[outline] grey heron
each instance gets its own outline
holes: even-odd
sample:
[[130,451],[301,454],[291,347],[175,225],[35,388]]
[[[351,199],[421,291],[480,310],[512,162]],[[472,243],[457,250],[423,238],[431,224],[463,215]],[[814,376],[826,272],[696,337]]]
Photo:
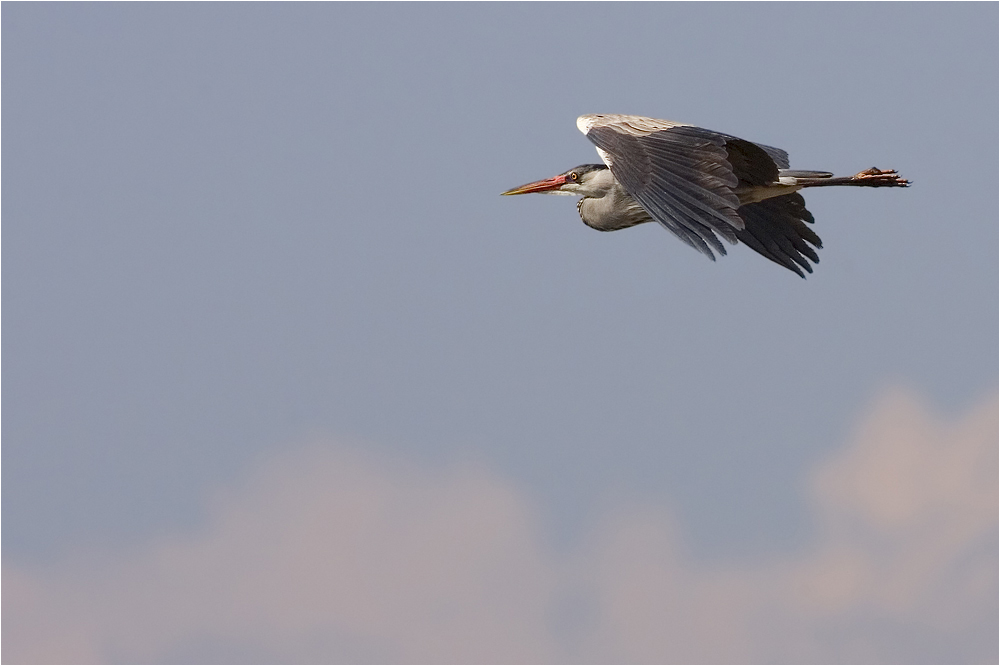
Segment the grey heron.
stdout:
[[579,117],[577,127],[595,144],[604,164],[584,164],[556,176],[508,190],[503,195],[542,193],[580,196],[577,207],[584,224],[601,231],[615,231],[654,220],[688,244],[715,261],[715,253],[727,254],[720,238],[732,244],[743,243],[760,254],[804,277],[819,260],[816,250],[822,246],[819,236],[806,225],[815,222],[798,191],[804,188],[830,186],[905,187],[910,184],[893,170],[868,169],[849,177],[836,177],[830,172],[791,170],[786,151],[683,123],[637,116],[613,114],[590,114]]

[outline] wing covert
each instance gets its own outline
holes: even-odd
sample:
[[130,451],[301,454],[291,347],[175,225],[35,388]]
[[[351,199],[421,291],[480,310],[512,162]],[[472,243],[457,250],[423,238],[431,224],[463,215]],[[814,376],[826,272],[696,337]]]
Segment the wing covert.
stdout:
[[756,145],[764,151],[775,163],[779,169],[789,169],[789,157],[787,152],[782,149],[769,146],[757,143]]

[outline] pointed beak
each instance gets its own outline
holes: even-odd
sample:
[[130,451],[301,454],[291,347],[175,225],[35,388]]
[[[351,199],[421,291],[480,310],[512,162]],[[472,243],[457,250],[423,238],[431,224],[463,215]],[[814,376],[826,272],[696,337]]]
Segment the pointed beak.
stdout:
[[501,193],[503,195],[517,195],[521,194],[543,192],[557,190],[567,182],[565,174],[551,178],[530,183],[517,187]]

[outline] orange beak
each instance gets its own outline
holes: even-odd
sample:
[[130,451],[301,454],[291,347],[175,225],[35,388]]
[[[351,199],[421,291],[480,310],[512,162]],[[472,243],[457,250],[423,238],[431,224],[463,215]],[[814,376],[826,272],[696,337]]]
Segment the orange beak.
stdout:
[[530,183],[511,189],[502,193],[502,195],[515,195],[550,191],[558,189],[567,182],[566,175],[561,175],[551,178]]

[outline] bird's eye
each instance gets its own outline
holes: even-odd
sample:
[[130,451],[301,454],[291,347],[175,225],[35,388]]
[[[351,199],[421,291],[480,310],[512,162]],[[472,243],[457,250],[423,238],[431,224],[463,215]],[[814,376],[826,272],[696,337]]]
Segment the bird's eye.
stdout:
[[570,179],[573,181],[577,181],[578,179],[578,175],[576,172],[572,172],[570,175]]

